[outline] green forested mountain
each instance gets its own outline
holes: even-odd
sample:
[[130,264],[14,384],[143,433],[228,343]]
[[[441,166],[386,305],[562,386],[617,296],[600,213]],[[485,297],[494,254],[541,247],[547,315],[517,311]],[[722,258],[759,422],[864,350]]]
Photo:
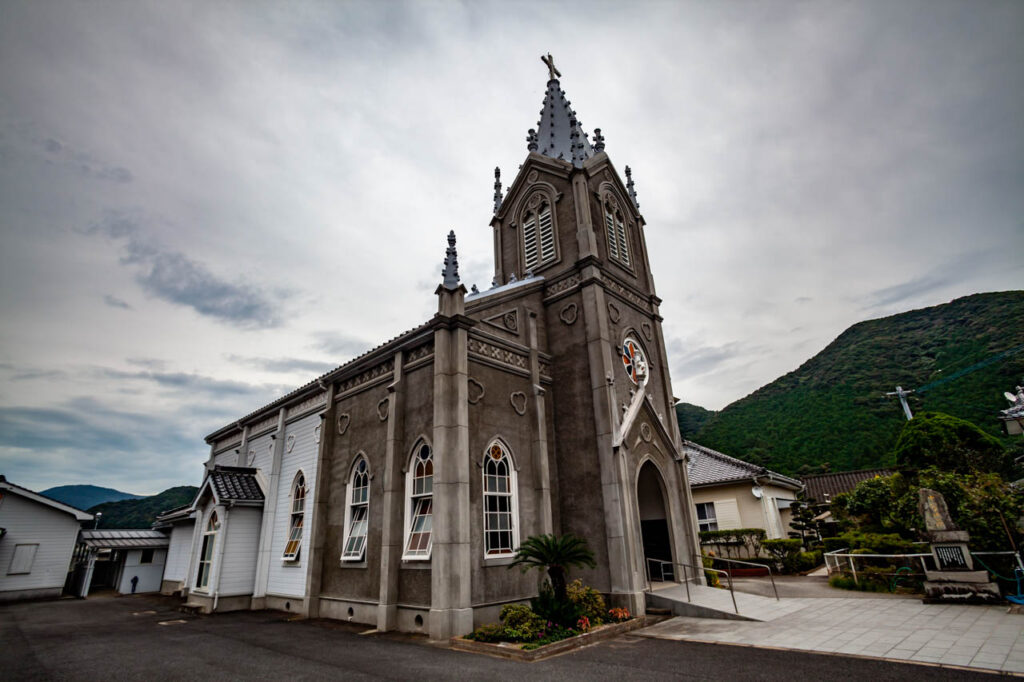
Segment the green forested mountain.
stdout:
[[119,491],[115,489],[89,485],[66,485],[49,488],[40,492],[41,494],[79,509],[85,510],[95,505],[105,502],[141,498],[142,496]]
[[676,404],[676,414],[681,433],[683,438],[693,440],[706,422],[717,413],[716,412],[688,403],[681,402]]
[[149,528],[159,513],[164,511],[191,503],[199,489],[194,486],[177,486],[164,491],[156,495],[136,499],[102,503],[87,510],[91,513],[103,512],[98,527],[114,529],[119,528]]
[[1001,433],[998,411],[1009,406],[1002,394],[1024,380],[1024,349],[999,356],[1024,345],[1024,290],[971,295],[949,303],[856,324],[802,366],[714,414],[693,438],[702,444],[786,474],[806,473],[824,468],[837,471],[892,465],[891,450],[905,420],[897,400],[882,395],[898,386],[919,391],[909,398],[911,409],[946,413],[972,422],[1010,447],[1012,440]]

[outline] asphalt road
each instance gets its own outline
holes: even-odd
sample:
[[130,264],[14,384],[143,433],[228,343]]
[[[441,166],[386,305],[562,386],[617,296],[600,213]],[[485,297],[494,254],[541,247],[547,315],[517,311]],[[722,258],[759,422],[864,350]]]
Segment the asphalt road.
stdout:
[[28,603],[0,606],[0,680],[279,680],[283,679],[556,680],[773,680],[813,679],[840,680],[947,680],[992,679],[988,673],[800,652],[657,640],[625,636],[536,663],[521,663],[461,652],[428,643],[424,638],[394,634],[358,634],[367,628],[333,621],[290,621],[285,614],[274,612],[243,612],[205,617],[178,613],[174,599],[144,596]]

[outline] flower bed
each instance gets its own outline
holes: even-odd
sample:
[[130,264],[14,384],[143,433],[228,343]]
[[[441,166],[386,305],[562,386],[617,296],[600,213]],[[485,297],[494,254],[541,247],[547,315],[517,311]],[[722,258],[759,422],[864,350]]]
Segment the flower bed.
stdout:
[[[627,620],[595,627],[586,632],[577,632],[563,639],[543,644],[536,642],[484,642],[466,637],[453,638],[451,642],[453,649],[476,653],[482,653],[525,662],[531,662],[602,641],[647,625],[645,616],[631,617]],[[531,648],[525,648],[531,645],[536,645]]]

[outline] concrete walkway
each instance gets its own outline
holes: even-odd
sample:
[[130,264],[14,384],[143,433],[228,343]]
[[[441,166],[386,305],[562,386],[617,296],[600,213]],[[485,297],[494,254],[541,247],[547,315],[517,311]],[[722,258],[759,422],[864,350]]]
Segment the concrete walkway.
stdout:
[[[1024,674],[1024,615],[1010,614],[1005,606],[927,605],[917,599],[867,598],[771,598],[735,592],[740,615],[749,620],[729,620],[680,616],[632,633],[637,636],[859,655],[893,660],[924,662]],[[727,590],[690,585],[693,605],[733,614],[732,600]],[[686,600],[685,587],[677,585],[655,591],[657,599]]]

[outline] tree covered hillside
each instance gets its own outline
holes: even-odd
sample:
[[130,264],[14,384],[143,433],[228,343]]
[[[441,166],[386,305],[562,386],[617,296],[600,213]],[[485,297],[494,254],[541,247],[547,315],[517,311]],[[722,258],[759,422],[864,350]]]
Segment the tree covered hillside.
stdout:
[[[905,420],[897,399],[882,396],[899,385],[906,389],[923,389],[909,398],[911,409],[946,413],[970,421],[1009,446],[1013,442],[1001,433],[998,411],[1009,406],[1002,394],[1024,380],[1024,350],[997,357],[1024,344],[1024,291],[976,294],[941,305],[856,324],[802,366],[713,415],[694,438],[702,444],[783,473],[796,474],[818,471],[821,466],[837,471],[893,465],[890,454]],[[958,373],[986,360],[989,364],[954,377]]]
[[98,527],[112,529],[150,528],[157,515],[161,512],[191,503],[198,491],[196,486],[177,486],[155,495],[138,499],[103,503],[89,509],[89,513],[103,512]]

